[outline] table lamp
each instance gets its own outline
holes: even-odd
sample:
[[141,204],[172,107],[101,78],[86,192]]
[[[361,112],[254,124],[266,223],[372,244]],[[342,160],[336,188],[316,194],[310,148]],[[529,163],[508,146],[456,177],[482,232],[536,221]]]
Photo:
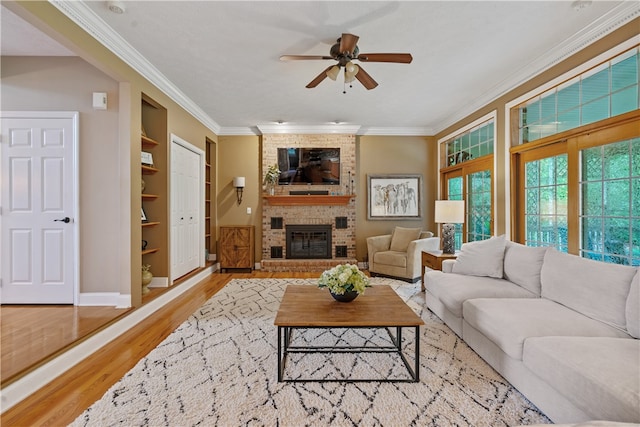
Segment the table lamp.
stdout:
[[437,200],[435,203],[435,222],[438,223],[443,224],[442,241],[442,245],[443,253],[448,254],[455,254],[455,224],[464,223],[465,216],[464,201],[456,200]]

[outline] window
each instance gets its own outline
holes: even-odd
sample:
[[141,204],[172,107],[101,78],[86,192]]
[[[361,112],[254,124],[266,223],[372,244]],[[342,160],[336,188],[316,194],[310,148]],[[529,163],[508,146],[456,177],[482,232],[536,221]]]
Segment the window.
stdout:
[[490,238],[492,234],[493,216],[493,158],[495,135],[495,117],[492,113],[489,118],[485,117],[454,136],[443,140],[442,145],[444,154],[440,161],[447,166],[441,167],[441,174],[443,185],[442,193],[447,200],[465,200],[465,224],[456,224],[455,241],[456,250],[460,249],[462,243]]
[[640,53],[639,48],[635,47],[596,67],[528,101],[518,109],[519,123],[519,144],[530,142],[635,110],[640,108],[638,90]]
[[568,249],[567,240],[568,214],[567,210],[568,202],[567,182],[568,178],[567,154],[559,155],[525,162],[524,167],[524,204],[525,244],[529,246],[553,246],[566,253]]
[[490,122],[481,124],[445,143],[447,158],[446,165],[453,166],[471,160],[476,159],[493,154],[494,140],[494,123],[492,119]]
[[640,137],[601,146],[581,150],[581,178],[580,182],[582,201],[580,216],[581,234],[580,252],[583,257],[620,264],[640,266]]

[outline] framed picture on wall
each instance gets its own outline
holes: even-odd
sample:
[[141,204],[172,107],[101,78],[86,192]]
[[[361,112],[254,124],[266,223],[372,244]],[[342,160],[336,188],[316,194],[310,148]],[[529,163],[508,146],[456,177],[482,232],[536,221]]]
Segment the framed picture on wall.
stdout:
[[392,174],[390,175],[367,175],[367,187],[368,191],[367,198],[367,219],[372,220],[417,219],[422,219],[421,199],[422,183],[422,175],[418,174]]

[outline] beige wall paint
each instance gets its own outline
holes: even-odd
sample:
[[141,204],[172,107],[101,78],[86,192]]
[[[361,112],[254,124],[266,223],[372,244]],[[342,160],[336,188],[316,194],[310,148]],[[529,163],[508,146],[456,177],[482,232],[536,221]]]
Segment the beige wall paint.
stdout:
[[[2,110],[79,111],[79,196],[80,276],[78,280],[81,292],[119,292],[120,266],[117,248],[121,239],[129,237],[120,233],[119,212],[122,207],[119,182],[120,160],[118,121],[119,88],[118,83],[78,57],[2,57]],[[93,91],[108,93],[108,110],[94,110],[92,106],[92,95]]]
[[[171,132],[204,150],[206,138],[217,142],[218,136],[116,56],[46,1],[22,1],[5,3],[7,7],[76,53],[85,61],[116,82],[112,104],[110,99],[109,112],[112,107],[116,109],[116,124],[108,123],[108,129],[119,129],[119,147],[129,147],[130,151],[129,155],[120,156],[120,168],[128,167],[128,172],[120,175],[129,182],[120,181],[120,189],[117,198],[121,204],[122,211],[117,213],[121,223],[120,234],[130,239],[128,250],[123,250],[121,240],[114,246],[102,246],[99,253],[121,253],[113,264],[103,263],[104,268],[113,268],[116,264],[124,272],[116,282],[115,287],[123,294],[130,293],[132,304],[138,307],[141,303],[141,261],[140,253],[141,231],[139,225],[141,176],[139,163],[141,110],[141,96],[143,92],[167,109],[167,141]],[[85,169],[81,174],[81,180],[85,182],[101,182],[105,174],[95,173],[94,169]],[[92,292],[107,292],[114,291],[113,285],[106,287],[90,285]],[[43,75],[50,72],[55,74],[55,70],[46,65],[42,71]],[[77,83],[83,80],[83,76],[74,80],[70,78],[65,84]],[[3,57],[3,79],[6,75],[5,62]],[[128,252],[128,263],[126,258],[121,252]],[[100,187],[91,189],[100,194]],[[130,163],[123,162],[123,158],[131,159]],[[3,80],[3,99],[6,94]],[[21,79],[30,79],[26,73]],[[118,95],[123,102],[118,105]],[[131,218],[128,223],[122,218]],[[131,278],[127,284],[125,277]],[[37,109],[33,106],[24,109]]]
[[[430,138],[421,136],[359,136],[356,143],[357,154],[356,245],[356,257],[359,261],[363,261],[367,255],[366,238],[370,236],[392,233],[394,226],[413,227],[419,227],[425,230],[431,230],[435,232],[433,220],[433,202],[435,198],[435,180],[438,176],[435,172],[436,158],[436,146]],[[421,174],[423,178],[423,188],[420,202],[423,215],[421,220],[367,220],[367,177],[371,174]]]
[[507,190],[507,183],[511,180],[511,176],[507,176],[505,165],[506,156],[505,113],[505,106],[513,100],[556,78],[627,40],[637,35],[640,27],[640,18],[638,18],[613,33],[604,37],[587,48],[577,53],[523,84],[517,87],[463,119],[448,127],[434,136],[435,141],[455,132],[459,129],[494,110],[497,111],[496,125],[497,133],[497,168],[496,172],[497,186],[496,198],[499,215],[495,224],[496,235],[504,234],[506,230],[507,207],[510,203],[510,196]]
[[[261,258],[262,237],[261,239],[262,179],[260,170],[261,154],[261,142],[259,136],[219,136],[218,140],[217,187],[217,198],[218,226],[235,225],[255,225],[255,259],[258,263]],[[232,179],[236,176],[245,176],[245,185],[242,204],[238,205]],[[251,208],[251,214],[247,214],[247,208]],[[219,233],[216,228],[216,241]]]

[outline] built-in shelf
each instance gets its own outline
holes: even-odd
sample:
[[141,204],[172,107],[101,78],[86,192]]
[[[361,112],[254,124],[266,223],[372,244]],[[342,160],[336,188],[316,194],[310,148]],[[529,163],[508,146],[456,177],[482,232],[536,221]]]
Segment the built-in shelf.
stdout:
[[152,148],[158,145],[159,143],[156,141],[152,139],[142,135],[141,138],[141,142],[142,148]]
[[275,196],[264,195],[263,198],[271,205],[289,206],[330,205],[347,205],[355,195],[273,195]]
[[160,249],[158,248],[152,248],[144,250],[141,253],[141,255],[145,255],[157,252]]
[[158,198],[159,196],[160,195],[152,194],[142,193],[141,196],[142,199],[145,200],[154,200]]
[[154,222],[144,222],[140,225],[143,227],[149,227],[154,226],[160,224],[159,220]]
[[142,173],[143,174],[154,174],[159,171],[159,169],[149,166],[141,165]]

